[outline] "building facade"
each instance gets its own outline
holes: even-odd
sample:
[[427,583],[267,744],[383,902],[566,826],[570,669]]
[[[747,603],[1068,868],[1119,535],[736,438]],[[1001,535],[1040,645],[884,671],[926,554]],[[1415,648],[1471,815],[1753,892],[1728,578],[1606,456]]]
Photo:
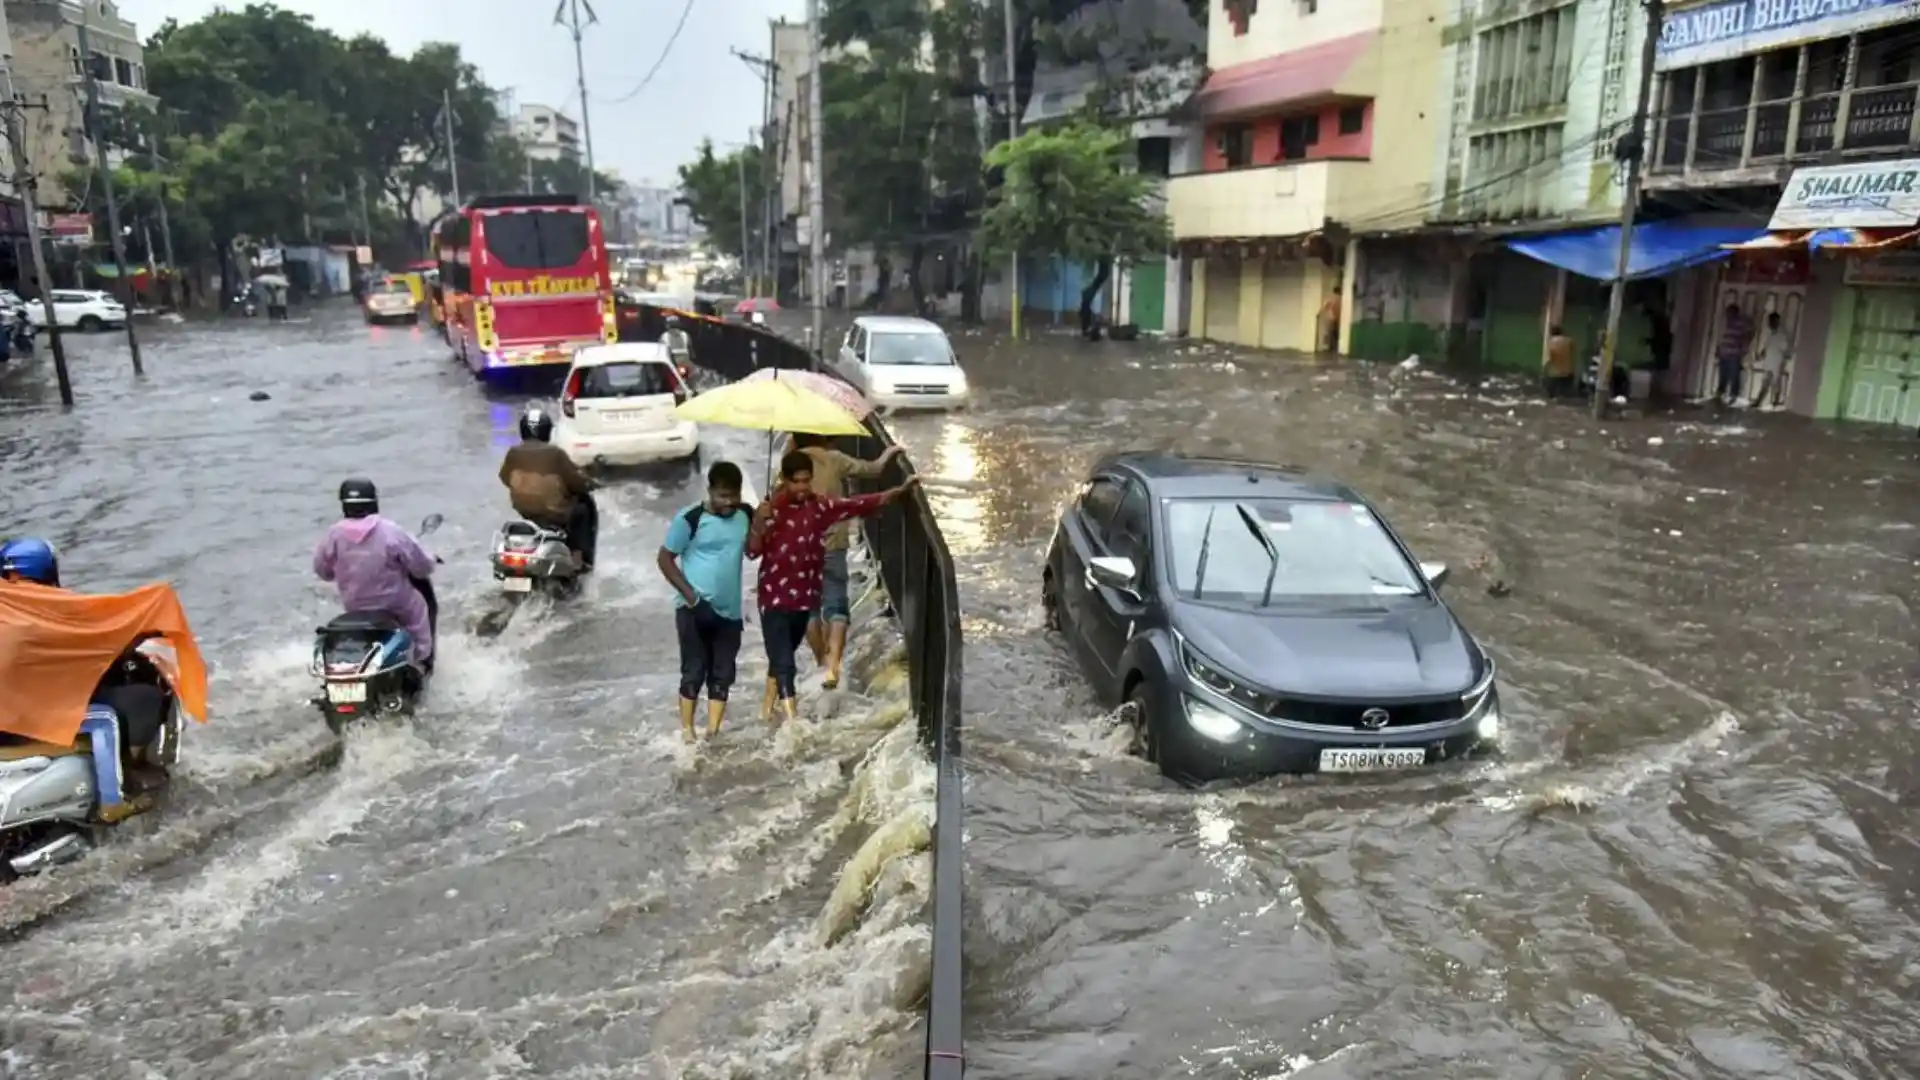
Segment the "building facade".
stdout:
[[[121,16],[111,0],[4,0],[13,53],[10,73],[15,93],[37,102],[44,97],[47,108],[26,111],[22,118],[24,149],[38,185],[40,206],[47,208],[73,205],[78,193],[66,191],[60,179],[65,172],[90,160],[93,150],[85,128],[86,75],[92,74],[104,110],[130,106],[155,107],[159,102],[147,91],[142,41],[135,25]],[[83,56],[81,41],[83,25],[88,46]]]
[[514,131],[529,157],[535,160],[578,163],[582,156],[579,124],[560,110],[544,105],[528,103],[519,106],[515,118]]
[[1203,134],[1197,155],[1186,155],[1168,184],[1169,211],[1177,252],[1192,262],[1190,331],[1196,336],[1242,345],[1312,350],[1346,337],[1340,311],[1350,307],[1351,275],[1343,272],[1359,234],[1417,223],[1434,187],[1431,163],[1440,110],[1435,108],[1446,11],[1444,0],[1329,0],[1220,0],[1208,21],[1207,78],[1194,103]]
[[1910,3],[1866,0],[1843,4],[1781,4],[1762,0],[1712,0],[1670,8],[1659,46],[1648,190],[1655,203],[1727,207],[1770,227],[1770,236],[1726,261],[1685,274],[1675,329],[1694,360],[1672,373],[1672,390],[1700,397],[1712,390],[1714,345],[1726,334],[1730,308],[1757,327],[1777,314],[1792,343],[1782,407],[1803,415],[1920,428],[1920,263],[1913,251],[1920,224],[1920,24]]

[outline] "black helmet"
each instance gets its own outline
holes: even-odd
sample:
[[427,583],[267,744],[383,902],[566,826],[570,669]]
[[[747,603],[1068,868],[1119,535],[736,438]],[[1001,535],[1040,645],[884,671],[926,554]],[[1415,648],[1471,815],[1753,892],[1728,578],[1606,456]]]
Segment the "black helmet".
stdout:
[[344,515],[349,518],[361,518],[377,513],[379,508],[377,490],[371,479],[355,477],[343,481],[339,488],[339,497]]
[[666,327],[677,329],[680,325],[680,320],[678,316],[670,314],[665,316],[664,323]]
[[522,439],[546,442],[550,441],[553,429],[553,421],[538,405],[528,407],[520,419],[519,428]]

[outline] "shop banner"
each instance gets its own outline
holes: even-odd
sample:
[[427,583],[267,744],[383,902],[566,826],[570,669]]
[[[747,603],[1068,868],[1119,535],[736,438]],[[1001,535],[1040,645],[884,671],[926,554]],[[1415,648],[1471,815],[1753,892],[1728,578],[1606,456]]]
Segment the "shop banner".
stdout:
[[1920,221],[1920,158],[1891,161],[1796,169],[1792,176],[1768,226],[1771,231],[1834,228],[1910,228]]
[[1849,285],[1862,286],[1889,286],[1912,287],[1920,284],[1920,251],[1905,249],[1878,253],[1871,255],[1856,255],[1846,259],[1844,269],[1844,282]]
[[1718,0],[1714,2],[1667,11],[1656,53],[1656,70],[1682,68],[1818,39],[1844,35],[1910,20],[1920,15],[1920,3],[1915,0]]

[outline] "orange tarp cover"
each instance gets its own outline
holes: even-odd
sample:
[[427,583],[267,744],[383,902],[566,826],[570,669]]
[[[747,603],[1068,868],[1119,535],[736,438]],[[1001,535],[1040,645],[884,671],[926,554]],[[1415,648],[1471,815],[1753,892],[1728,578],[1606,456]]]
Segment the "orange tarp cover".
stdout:
[[201,723],[207,718],[208,673],[176,592],[166,584],[151,584],[122,595],[89,595],[28,583],[0,582],[0,731],[62,746],[75,741],[94,690],[119,656],[144,634],[158,634],[173,656],[148,653],[173,683],[183,709]]

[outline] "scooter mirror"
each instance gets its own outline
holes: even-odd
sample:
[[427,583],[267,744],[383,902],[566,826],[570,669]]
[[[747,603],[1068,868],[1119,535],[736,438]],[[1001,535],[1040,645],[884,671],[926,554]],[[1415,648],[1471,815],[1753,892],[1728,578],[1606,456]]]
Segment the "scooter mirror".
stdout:
[[443,515],[436,513],[427,516],[423,521],[419,531],[419,535],[426,535],[436,530],[444,521]]

